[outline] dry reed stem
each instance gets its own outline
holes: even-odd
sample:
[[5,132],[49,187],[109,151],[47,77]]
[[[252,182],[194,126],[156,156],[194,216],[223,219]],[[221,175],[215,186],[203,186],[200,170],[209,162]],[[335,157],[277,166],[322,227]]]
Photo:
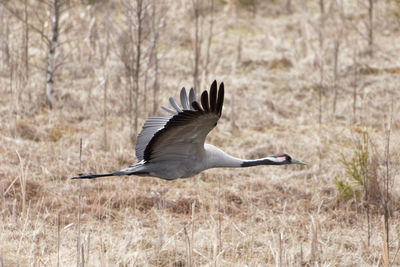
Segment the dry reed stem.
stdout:
[[61,229],[60,214],[58,214],[57,219],[57,267],[61,266],[60,265],[60,249],[61,239],[61,235],[60,231]]
[[24,167],[24,163],[20,156],[20,155],[16,149],[16,153],[18,157],[19,161],[19,179],[21,190],[22,208],[21,214],[24,216],[26,215],[26,174],[27,166]]
[[2,201],[2,205],[1,212],[3,221],[4,220],[6,215],[5,213],[6,211],[6,204],[5,195],[4,186],[2,182],[0,185],[0,196]]
[[387,235],[388,231],[387,227],[386,220],[385,216],[382,216],[382,233],[383,231],[382,240],[382,258],[383,266],[388,267],[389,267],[389,242],[388,238],[389,238]]
[[[82,180],[78,180],[78,205],[77,224],[77,242],[76,246],[77,254],[76,263],[77,267],[81,267],[81,254],[80,256],[81,250],[81,239],[80,241],[81,233],[81,200],[82,184]],[[81,173],[82,159],[82,138],[80,138],[79,149],[79,162],[80,170],[79,170]]]

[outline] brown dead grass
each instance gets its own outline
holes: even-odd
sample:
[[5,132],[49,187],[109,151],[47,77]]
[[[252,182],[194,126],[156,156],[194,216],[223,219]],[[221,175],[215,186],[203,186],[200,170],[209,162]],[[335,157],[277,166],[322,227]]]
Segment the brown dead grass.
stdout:
[[[104,5],[99,4],[89,7],[75,3],[67,31],[59,37],[66,42],[62,52],[67,60],[60,67],[57,79],[57,107],[53,110],[45,109],[42,98],[44,74],[32,69],[25,87],[16,74],[10,82],[10,68],[4,62],[4,54],[0,54],[0,88],[11,88],[0,91],[0,192],[4,192],[0,229],[0,258],[5,266],[56,266],[59,251],[61,266],[76,265],[78,194],[81,187],[81,244],[88,266],[190,266],[305,266],[379,266],[382,262],[382,219],[378,207],[371,212],[371,242],[368,248],[365,211],[359,200],[339,201],[334,182],[338,178],[346,178],[344,168],[340,161],[341,155],[351,156],[363,133],[367,131],[374,146],[378,181],[384,174],[385,129],[393,99],[391,150],[392,197],[389,254],[394,267],[400,265],[399,246],[400,221],[399,204],[400,199],[399,166],[400,155],[399,70],[400,55],[398,21],[385,13],[391,7],[388,1],[376,1],[375,56],[366,56],[367,45],[360,33],[364,31],[366,8],[358,1],[344,1],[342,17],[334,1],[330,3],[324,31],[324,49],[320,51],[318,38],[319,8],[316,1],[306,1],[307,12],[302,5],[292,0],[293,12],[288,15],[282,2],[260,2],[255,16],[248,8],[238,5],[236,9],[218,1],[215,17],[215,34],[211,48],[210,74],[201,86],[204,90],[214,78],[225,83],[226,99],[222,118],[207,140],[235,156],[252,159],[278,153],[289,153],[295,158],[307,162],[307,166],[262,167],[245,169],[219,169],[209,170],[190,179],[167,181],[146,177],[115,177],[104,179],[79,181],[68,179],[80,172],[105,172],[117,170],[135,162],[127,105],[128,95],[123,66],[118,56],[118,31],[111,34],[112,48],[106,66],[109,82],[106,106],[107,121],[104,125],[103,87],[104,69],[100,57],[105,46]],[[166,15],[167,24],[160,37],[160,105],[168,105],[168,96],[178,97],[179,87],[192,85],[192,57],[193,25],[190,2],[169,1],[170,7]],[[21,44],[21,23],[7,15],[4,20],[10,28],[9,45],[12,59],[18,61]],[[333,56],[332,44],[335,38],[340,38],[338,97],[336,114],[332,114]],[[152,92],[145,100],[142,93],[139,98],[139,125],[143,124],[152,109]],[[39,37],[31,33],[31,64],[43,61]],[[112,22],[115,28],[123,29],[121,5],[111,4]],[[357,80],[356,124],[353,120],[354,65],[359,74]],[[319,56],[324,53],[324,81],[320,83]],[[319,92],[322,88],[322,123],[318,124]],[[94,38],[87,27],[92,20],[96,25]],[[83,139],[81,169],[79,158],[79,139]],[[238,38],[242,38],[241,55],[238,63]],[[206,37],[208,26],[205,18],[203,32]],[[104,145],[104,126],[107,132],[107,146]],[[357,56],[356,66],[353,60],[355,51]]]

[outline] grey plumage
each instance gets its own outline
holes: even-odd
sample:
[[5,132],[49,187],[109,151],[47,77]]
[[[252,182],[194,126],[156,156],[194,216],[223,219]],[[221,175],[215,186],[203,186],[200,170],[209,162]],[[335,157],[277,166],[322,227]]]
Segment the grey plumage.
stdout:
[[189,103],[190,109],[192,109],[191,106],[192,103],[195,102],[196,98],[195,100],[195,93],[193,88],[191,88],[189,94]]
[[175,108],[175,109],[178,113],[182,112],[182,110],[176,102],[174,98],[170,97],[169,99],[171,106]]
[[171,109],[164,106],[161,106],[161,108],[171,114],[175,115],[177,112]]
[[180,91],[181,108],[173,97],[169,98],[170,104],[175,110],[163,107],[171,116],[150,117],[144,124],[143,128],[137,138],[136,153],[139,163],[119,171],[107,174],[81,174],[72,178],[77,179],[111,176],[130,175],[153,176],[165,179],[187,178],[209,168],[226,167],[247,167],[261,165],[305,164],[299,161],[293,160],[287,153],[255,160],[244,160],[230,156],[220,149],[205,143],[206,136],[217,124],[222,112],[224,96],[224,84],[220,83],[219,90],[215,80],[210,87],[210,93],[203,91],[200,103],[196,101],[193,88],[189,91],[189,101],[184,87]]
[[147,120],[143,126],[142,130],[138,136],[136,146],[136,156],[139,161],[143,160],[144,158],[144,152],[146,148],[146,147],[155,134],[165,126],[165,124],[172,118],[169,116],[164,116],[162,117],[152,117]]
[[180,98],[182,106],[184,110],[190,110],[190,102],[189,104],[185,88],[182,88],[180,95]]

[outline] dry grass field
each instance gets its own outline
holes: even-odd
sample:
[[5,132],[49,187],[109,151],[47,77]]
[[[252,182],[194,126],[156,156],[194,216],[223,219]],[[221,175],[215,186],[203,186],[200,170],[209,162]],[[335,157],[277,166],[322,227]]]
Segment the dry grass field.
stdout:
[[[52,109],[46,101],[46,72],[53,11],[46,1],[0,1],[0,199],[0,266],[400,266],[400,4],[397,0],[377,1],[357,0],[249,1],[183,1],[144,1],[140,24],[137,15],[139,0],[104,1],[63,1],[59,23],[59,36],[55,51],[54,100]],[[70,180],[77,172],[112,172],[136,162],[134,151],[135,137],[146,119],[153,114],[163,115],[160,105],[168,106],[168,96],[179,97],[180,88],[194,86],[196,46],[198,50],[198,93],[209,86],[214,79],[225,82],[225,104],[221,119],[206,141],[237,157],[256,158],[285,152],[309,164],[305,166],[268,166],[240,169],[211,169],[191,178],[169,181],[148,177],[116,177],[92,180]],[[137,64],[138,46],[141,53]]]

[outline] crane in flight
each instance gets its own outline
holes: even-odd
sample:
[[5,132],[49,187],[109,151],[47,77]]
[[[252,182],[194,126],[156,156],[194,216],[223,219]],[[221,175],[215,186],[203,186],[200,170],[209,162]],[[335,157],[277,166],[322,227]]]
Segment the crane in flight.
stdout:
[[220,84],[218,90],[216,80],[211,84],[210,93],[205,90],[201,95],[201,102],[196,101],[193,87],[190,91],[188,97],[184,87],[180,93],[181,106],[178,105],[174,98],[170,97],[169,101],[174,110],[166,107],[161,107],[172,115],[151,117],[144,123],[143,128],[137,138],[136,153],[139,163],[115,172],[103,174],[79,174],[71,179],[90,179],[99,177],[128,175],[151,176],[168,180],[191,177],[207,169],[214,168],[235,168],[267,165],[306,164],[293,158],[287,154],[280,154],[253,160],[245,160],[231,156],[220,149],[210,144],[205,144],[206,136],[217,124],[222,112],[224,97],[224,83]]

